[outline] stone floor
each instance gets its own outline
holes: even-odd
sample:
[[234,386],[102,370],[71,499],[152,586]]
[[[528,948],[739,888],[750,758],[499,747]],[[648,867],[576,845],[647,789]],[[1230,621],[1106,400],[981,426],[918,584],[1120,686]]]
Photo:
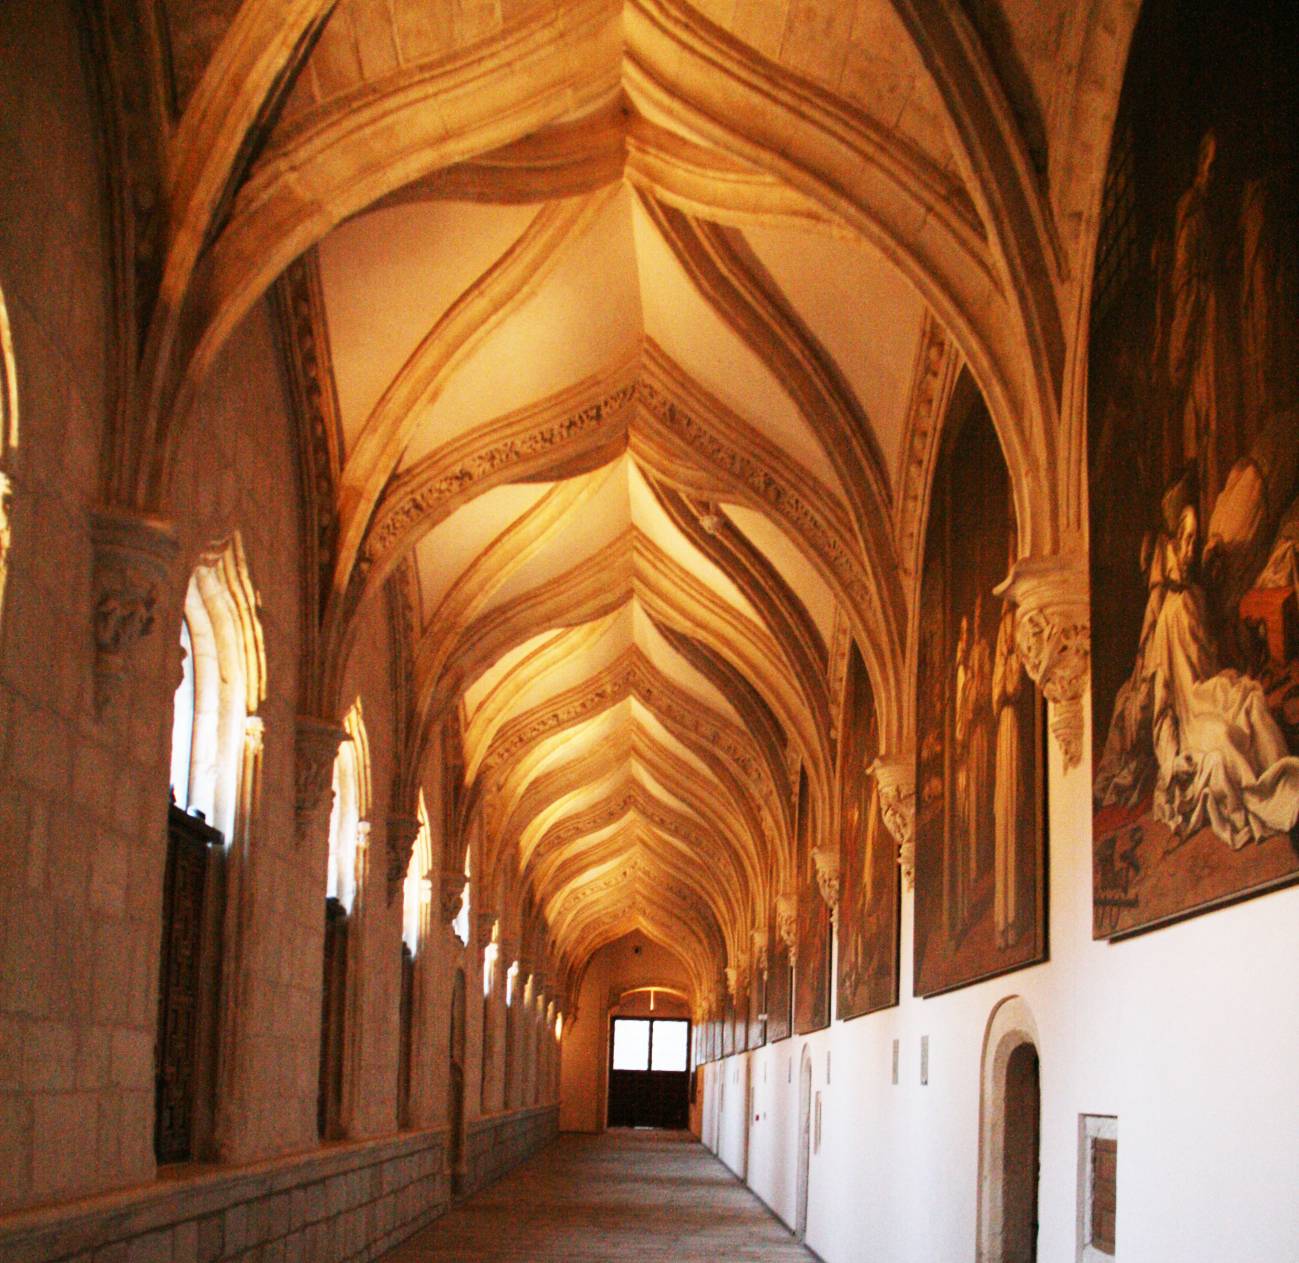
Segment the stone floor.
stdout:
[[805,1263],[814,1257],[794,1241],[786,1228],[705,1149],[684,1133],[619,1131],[600,1136],[565,1135],[495,1185],[475,1195],[384,1258],[384,1263],[616,1263],[619,1259],[656,1263],[786,1263]]

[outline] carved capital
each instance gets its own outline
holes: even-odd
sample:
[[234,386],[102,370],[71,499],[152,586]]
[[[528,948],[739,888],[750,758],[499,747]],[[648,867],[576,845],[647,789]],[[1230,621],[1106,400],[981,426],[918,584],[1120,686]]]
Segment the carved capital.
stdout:
[[755,974],[759,973],[765,976],[768,970],[768,934],[765,926],[751,930],[751,937],[753,960],[753,967]]
[[777,934],[783,944],[787,948],[791,964],[796,963],[797,943],[797,898],[791,894],[785,894],[777,897],[776,904]]
[[494,941],[497,918],[494,912],[483,909],[478,912],[475,918],[476,942],[480,948],[485,948]]
[[403,884],[409,867],[413,848],[421,827],[418,818],[403,816],[389,816],[386,821],[387,867],[387,897],[390,906]]
[[744,966],[726,967],[725,974],[727,992],[733,1001],[737,1001],[745,989],[748,979]]
[[840,892],[840,858],[838,852],[822,847],[814,847],[812,853],[818,886],[822,898],[832,914],[837,910]]
[[170,522],[117,509],[92,510],[91,525],[93,552],[93,628],[95,641],[94,704],[97,717],[103,718],[114,706],[125,690],[133,648],[152,631],[160,606],[164,603],[179,545]]
[[444,871],[440,876],[440,908],[442,924],[449,925],[454,921],[460,909],[467,881],[463,873],[452,871]]
[[867,771],[875,776],[879,792],[881,819],[898,846],[898,862],[901,868],[906,889],[911,890],[914,886],[915,761],[913,753],[878,758]]
[[1079,553],[1054,557],[1020,559],[995,593],[1016,605],[1016,645],[1025,668],[1052,707],[1050,726],[1062,751],[1065,770],[1073,769],[1081,760],[1084,721],[1082,701],[1090,670],[1090,607],[1086,558]]
[[334,763],[340,743],[348,738],[345,730],[335,723],[307,716],[297,716],[295,723],[295,824],[296,840],[299,845],[327,820],[333,798],[332,784]]

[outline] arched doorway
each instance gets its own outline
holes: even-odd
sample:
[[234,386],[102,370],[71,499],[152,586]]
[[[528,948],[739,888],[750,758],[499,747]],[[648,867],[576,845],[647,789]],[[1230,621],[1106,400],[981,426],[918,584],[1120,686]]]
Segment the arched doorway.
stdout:
[[1010,997],[999,1004],[990,1018],[985,1038],[981,1076],[981,1099],[978,1263],[1036,1263],[1041,1109],[1039,1045],[1033,1016],[1021,997]]
[[812,1062],[809,1048],[804,1045],[800,1068],[798,1156],[796,1195],[795,1234],[800,1241],[804,1239],[807,1228],[811,1141],[812,1086]]

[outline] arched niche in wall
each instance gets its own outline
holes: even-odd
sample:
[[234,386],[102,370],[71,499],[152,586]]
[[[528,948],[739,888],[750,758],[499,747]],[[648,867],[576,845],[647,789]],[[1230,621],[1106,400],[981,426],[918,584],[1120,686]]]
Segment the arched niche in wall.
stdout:
[[1036,1263],[1038,1176],[1040,1144],[1040,1069],[1038,1033],[1030,1010],[1023,998],[1014,995],[1000,1002],[990,1017],[983,1045],[980,1084],[978,1263]]

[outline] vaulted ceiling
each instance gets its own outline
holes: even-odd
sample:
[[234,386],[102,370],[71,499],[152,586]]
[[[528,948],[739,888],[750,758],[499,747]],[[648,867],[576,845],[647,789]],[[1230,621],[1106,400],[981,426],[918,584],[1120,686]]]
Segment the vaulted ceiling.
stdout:
[[[1016,469],[1045,458],[1062,385],[1060,297],[1069,282],[1046,180],[1055,60],[1065,38],[1069,5],[843,0],[445,0],[159,0],[170,79],[175,194],[203,207],[167,256],[148,414],[163,438],[234,324],[278,275],[299,374],[309,383],[330,525],[320,543],[320,710],[328,710],[368,602],[396,582],[409,605],[411,709],[404,759],[413,768],[434,757],[462,772],[449,827],[483,836],[482,890],[537,909],[557,959],[577,970],[596,948],[635,927],[679,951],[701,989],[748,953],[750,934],[794,881],[792,802],[805,769],[816,831],[834,831],[838,694],[850,637],[862,650],[891,750],[910,740],[905,677],[915,555],[938,380],[966,362],[986,393]],[[1057,529],[1034,508],[1032,479],[1017,492],[1029,537]],[[225,146],[224,184],[201,158]],[[154,474],[144,461],[134,476],[146,499]]]

